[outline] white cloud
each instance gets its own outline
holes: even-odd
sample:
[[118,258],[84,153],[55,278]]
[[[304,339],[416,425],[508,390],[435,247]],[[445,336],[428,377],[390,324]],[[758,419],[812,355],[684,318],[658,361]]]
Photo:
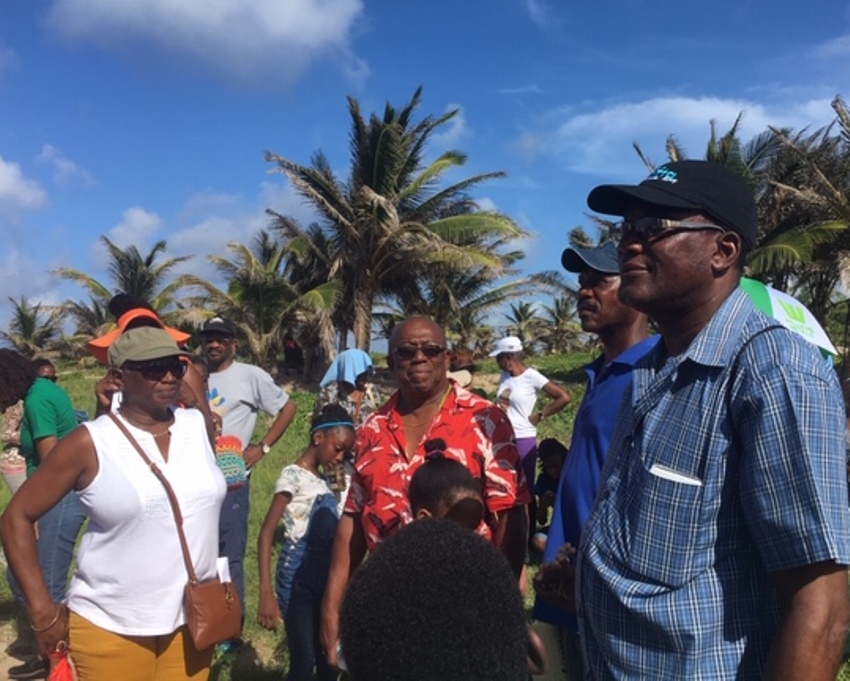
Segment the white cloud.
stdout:
[[94,185],[94,181],[91,175],[83,168],[79,166],[65,155],[60,149],[50,144],[44,144],[38,159],[53,166],[54,172],[53,181],[60,186],[65,186],[78,183],[88,187]]
[[34,210],[42,208],[47,205],[47,194],[43,187],[36,181],[25,177],[17,163],[6,161],[0,156],[0,213],[13,214],[20,210]]
[[175,271],[191,273],[221,286],[220,276],[209,261],[209,255],[229,255],[227,244],[234,241],[249,245],[261,228],[271,232],[269,215],[264,211],[269,208],[294,218],[305,226],[317,218],[302,198],[286,183],[274,182],[262,182],[256,197],[247,201],[241,197],[232,195],[203,193],[195,195],[188,200],[178,219],[181,227],[167,235],[169,257],[190,254],[194,255],[192,260],[178,267]]
[[638,143],[646,154],[655,162],[666,160],[665,141],[672,134],[691,157],[699,158],[703,154],[710,133],[709,122],[715,119],[718,133],[723,134],[729,129],[741,111],[745,113],[739,131],[740,138],[746,141],[766,130],[768,125],[798,129],[809,126],[813,129],[832,121],[833,115],[828,99],[776,102],[770,105],[742,99],[724,99],[713,97],[658,97],[643,101],[617,104],[596,111],[583,113],[565,112],[551,116],[559,121],[551,125],[548,132],[525,132],[516,143],[526,157],[533,153],[556,156],[569,170],[616,179],[620,177],[634,179],[635,174],[643,171],[644,167],[632,147],[633,142]]
[[542,0],[526,0],[525,5],[531,19],[533,23],[539,27],[544,28],[550,25],[552,16],[552,9]]
[[[117,2],[113,0],[54,0],[47,20],[53,29],[71,39],[95,43],[119,49],[128,41],[138,40],[160,44],[168,53],[186,55],[202,63],[211,64],[223,73],[242,78],[272,78],[285,83],[294,81],[313,60],[325,55],[332,55],[351,63],[348,49],[349,33],[363,9],[363,0],[169,0],[138,0],[134,2]],[[362,74],[363,66],[356,66],[356,58],[354,71]]]
[[[27,254],[31,249],[24,247],[24,251],[15,247],[6,247],[0,257],[0,290],[4,291],[0,304],[0,328],[7,329],[12,313],[12,306],[8,299],[12,298],[18,300],[23,296],[27,297],[30,303],[35,304],[40,303],[44,306],[58,305],[66,298],[62,290],[62,280],[47,275],[43,253],[39,252],[39,257],[35,258]],[[40,276],[34,276],[37,272]]]
[[462,141],[472,136],[473,130],[469,127],[464,110],[459,104],[449,104],[446,109],[446,113],[457,108],[458,113],[449,121],[441,127],[436,130],[440,131],[432,134],[429,139],[432,147],[439,150],[450,150],[460,148]]
[[500,88],[496,90],[497,93],[505,95],[541,94],[543,92],[537,84],[528,84],[510,88]]
[[811,52],[813,57],[821,59],[829,59],[850,57],[850,34],[846,34],[829,40],[814,47]]
[[134,245],[143,253],[147,247],[148,243],[161,227],[162,222],[159,216],[155,213],[138,206],[133,206],[123,212],[121,221],[110,229],[108,237],[116,246],[123,248]]

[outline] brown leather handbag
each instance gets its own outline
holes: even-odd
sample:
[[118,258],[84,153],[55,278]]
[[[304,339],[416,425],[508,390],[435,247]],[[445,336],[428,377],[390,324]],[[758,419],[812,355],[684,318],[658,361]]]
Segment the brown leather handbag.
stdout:
[[184,591],[184,612],[187,629],[197,650],[202,651],[220,642],[240,637],[242,625],[242,606],[233,582],[222,583],[217,577],[202,581],[198,579],[192,563],[186,538],[183,529],[183,517],[175,494],[170,484],[156,464],[152,461],[120,420],[110,411],[109,416],[128,439],[154,474],[164,487],[174,515],[176,526],[189,579]]

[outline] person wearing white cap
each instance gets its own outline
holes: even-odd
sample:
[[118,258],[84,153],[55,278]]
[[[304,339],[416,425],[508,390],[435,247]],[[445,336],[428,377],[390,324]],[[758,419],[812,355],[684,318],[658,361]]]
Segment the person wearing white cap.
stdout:
[[[522,342],[517,336],[508,336],[498,341],[495,348],[488,356],[496,358],[502,373],[497,391],[497,404],[505,410],[514,429],[519,454],[529,487],[533,487],[535,478],[537,458],[537,425],[544,419],[562,410],[569,404],[571,397],[563,387],[547,378],[537,370],[525,365]],[[533,497],[529,506],[530,538],[534,534],[536,515],[536,504]],[[552,402],[541,409],[536,409],[537,400],[541,391],[552,398]]]

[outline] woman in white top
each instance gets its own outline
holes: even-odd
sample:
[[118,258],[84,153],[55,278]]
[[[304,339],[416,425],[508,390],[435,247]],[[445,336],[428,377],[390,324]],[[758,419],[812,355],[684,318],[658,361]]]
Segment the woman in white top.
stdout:
[[[0,531],[8,561],[25,594],[28,613],[42,656],[68,648],[80,680],[171,681],[208,678],[213,648],[196,651],[184,624],[183,593],[188,579],[173,514],[163,487],[109,415],[103,415],[63,438],[9,504],[0,521]],[[111,346],[108,353],[111,375],[124,394],[117,416],[170,482],[178,498],[191,557],[199,579],[215,577],[218,551],[218,519],[226,483],[215,461],[202,414],[198,410],[174,408],[187,365],[180,355],[185,355],[166,331],[149,326],[125,331]],[[90,521],[77,555],[77,567],[65,604],[51,601],[36,557],[34,523],[70,490],[75,489]]]
[[[537,426],[543,419],[564,409],[571,400],[569,393],[558,384],[548,379],[535,369],[527,367],[524,362],[523,347],[519,337],[509,336],[500,340],[489,356],[495,357],[502,372],[497,393],[497,404],[505,410],[514,429],[519,454],[529,489],[533,488],[535,479],[537,458]],[[533,494],[529,512],[531,526],[529,536],[533,536],[536,516],[536,503]],[[537,399],[541,392],[552,398],[551,403],[540,409],[536,408]]]

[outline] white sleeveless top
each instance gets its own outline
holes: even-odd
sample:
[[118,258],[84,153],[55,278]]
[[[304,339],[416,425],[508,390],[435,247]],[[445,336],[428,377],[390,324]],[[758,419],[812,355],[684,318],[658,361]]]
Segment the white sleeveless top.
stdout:
[[[92,483],[78,494],[90,521],[77,555],[77,567],[68,593],[68,608],[101,628],[123,635],[153,636],[171,633],[184,624],[183,593],[188,577],[171,508],[163,486],[146,465],[139,454],[107,415],[83,424],[91,433],[100,467]],[[207,435],[203,417],[199,411],[176,408],[167,464],[165,463],[152,435],[133,426],[118,415],[150,458],[158,465],[174,489],[183,515],[185,533],[196,572],[200,579],[215,577],[218,552],[219,513],[226,491],[226,483],[217,465]]]

